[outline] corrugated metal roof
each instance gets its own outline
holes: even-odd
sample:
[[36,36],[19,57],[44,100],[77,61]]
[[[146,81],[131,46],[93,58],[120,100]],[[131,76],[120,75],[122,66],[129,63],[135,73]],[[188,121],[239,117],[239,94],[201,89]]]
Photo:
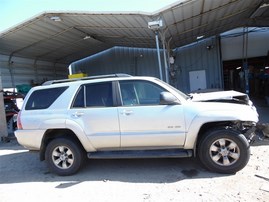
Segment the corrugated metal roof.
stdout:
[[179,47],[196,41],[198,36],[204,36],[204,38],[222,33],[237,27],[252,26],[269,26],[269,0],[208,0],[188,0],[184,2],[180,1],[153,13],[143,13],[127,12],[121,13],[59,12],[51,12],[41,14],[23,23],[0,34],[0,54],[15,56],[19,56],[54,62],[64,63],[68,64],[74,61],[99,52],[114,46],[141,47],[155,47],[155,35],[153,31],[148,28],[148,22],[155,20],[162,19],[164,23],[164,27],[162,31],[171,48]]

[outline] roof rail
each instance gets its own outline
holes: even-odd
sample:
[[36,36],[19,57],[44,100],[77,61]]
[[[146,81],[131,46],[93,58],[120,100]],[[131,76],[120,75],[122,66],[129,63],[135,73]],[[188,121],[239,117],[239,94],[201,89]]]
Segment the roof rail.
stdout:
[[85,80],[90,80],[97,79],[108,78],[125,77],[132,77],[131,75],[122,73],[116,73],[118,74],[113,74],[103,75],[93,76],[78,78],[70,79],[54,80],[47,81],[42,84],[43,85],[49,85],[62,83],[78,81]]

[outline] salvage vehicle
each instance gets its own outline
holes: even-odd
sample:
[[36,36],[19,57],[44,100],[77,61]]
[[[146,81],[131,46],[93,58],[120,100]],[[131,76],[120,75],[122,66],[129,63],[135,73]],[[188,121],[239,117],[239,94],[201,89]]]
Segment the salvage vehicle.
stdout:
[[255,136],[256,124],[258,120],[258,115],[255,107],[246,94],[233,91],[226,91],[214,93],[204,93],[187,95],[159,79],[151,77],[130,76],[125,74],[115,74],[83,78],[49,81],[40,86],[32,88],[26,97],[18,118],[18,129],[15,133],[19,143],[30,150],[39,151],[41,160],[45,160],[51,172],[61,175],[71,175],[78,172],[86,157],[90,159],[147,158],[167,158],[190,157],[194,156],[199,158],[202,165],[213,172],[226,173],[234,173],[244,168],[250,159],[250,144]]

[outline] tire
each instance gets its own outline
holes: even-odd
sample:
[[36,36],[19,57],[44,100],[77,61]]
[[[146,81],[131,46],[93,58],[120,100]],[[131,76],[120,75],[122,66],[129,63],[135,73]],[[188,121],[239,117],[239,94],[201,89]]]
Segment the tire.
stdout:
[[51,172],[61,176],[65,176],[75,174],[80,168],[82,164],[83,160],[84,153],[81,148],[76,142],[69,139],[63,138],[59,138],[52,140],[47,146],[45,153],[45,159],[49,169]]
[[202,138],[198,145],[198,155],[201,162],[205,167],[211,171],[221,173],[230,174],[235,173],[240,170],[244,168],[247,164],[249,160],[250,156],[250,148],[249,144],[244,135],[230,129],[216,129],[208,132]]

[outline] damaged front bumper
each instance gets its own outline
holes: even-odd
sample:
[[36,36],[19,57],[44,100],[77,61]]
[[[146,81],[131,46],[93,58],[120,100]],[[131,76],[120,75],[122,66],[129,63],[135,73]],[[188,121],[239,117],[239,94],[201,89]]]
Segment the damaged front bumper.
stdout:
[[263,139],[269,139],[269,123],[259,123],[259,121],[256,125],[256,134],[262,138]]
[[258,122],[258,123],[252,125],[251,127],[245,128],[243,133],[249,142],[251,144],[257,141],[262,141],[266,139],[268,139],[269,141],[269,124],[262,123]]

